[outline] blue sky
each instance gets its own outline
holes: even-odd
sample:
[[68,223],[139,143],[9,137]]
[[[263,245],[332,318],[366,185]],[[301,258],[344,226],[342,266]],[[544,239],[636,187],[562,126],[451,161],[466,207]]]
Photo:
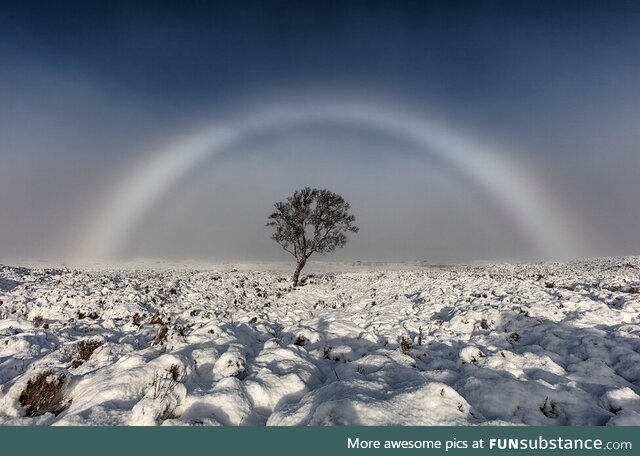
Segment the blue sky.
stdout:
[[[640,197],[636,172],[639,167],[640,59],[640,7],[634,2],[441,2],[419,1],[375,2],[3,2],[0,6],[0,98],[0,152],[4,165],[0,169],[0,250],[9,255],[63,255],[89,217],[136,162],[154,159],[156,150],[198,128],[244,117],[269,105],[319,99],[346,99],[433,117],[456,130],[494,144],[527,171],[563,212],[582,243],[575,256],[636,254],[640,239]],[[506,215],[447,170],[397,138],[381,142],[377,134],[346,126],[338,130],[317,124],[311,128],[268,134],[235,147],[190,177],[147,212],[129,241],[144,256],[280,259],[261,223],[264,202],[282,198],[304,179],[334,187],[355,201],[354,210],[367,225],[338,259],[431,259],[446,261],[536,256]],[[231,183],[245,182],[241,189],[229,190],[229,173],[235,173]],[[219,217],[232,206],[234,217]],[[378,205],[365,195],[377,195]]]

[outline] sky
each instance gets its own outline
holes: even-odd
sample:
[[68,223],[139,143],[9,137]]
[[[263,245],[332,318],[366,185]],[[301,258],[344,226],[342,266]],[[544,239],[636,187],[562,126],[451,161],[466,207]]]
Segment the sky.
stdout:
[[305,185],[333,190],[350,202],[360,230],[343,249],[325,258],[338,261],[410,261],[447,262],[558,259],[640,254],[640,58],[640,5],[631,1],[595,2],[322,1],[26,2],[0,2],[0,258],[168,258],[214,260],[289,260],[264,226],[274,204]]

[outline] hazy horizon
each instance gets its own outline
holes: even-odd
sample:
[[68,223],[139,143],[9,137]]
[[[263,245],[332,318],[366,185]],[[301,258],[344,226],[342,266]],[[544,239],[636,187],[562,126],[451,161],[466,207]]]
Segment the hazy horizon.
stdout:
[[640,61],[632,58],[640,52],[640,5],[628,2],[544,2],[528,5],[503,2],[274,2],[187,4],[180,2],[2,3],[0,25],[6,38],[0,43],[0,203],[0,258],[93,259],[162,258],[214,261],[287,261],[291,258],[270,238],[271,230],[264,226],[273,204],[306,185],[333,190],[349,201],[360,229],[340,251],[312,260],[452,263],[567,259],[640,254],[639,118],[640,112]]

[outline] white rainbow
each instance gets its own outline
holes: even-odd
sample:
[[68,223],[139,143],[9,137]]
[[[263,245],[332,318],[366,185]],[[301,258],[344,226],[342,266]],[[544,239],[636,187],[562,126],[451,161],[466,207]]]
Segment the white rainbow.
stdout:
[[77,258],[107,259],[116,257],[124,249],[139,223],[150,208],[185,176],[219,152],[226,150],[258,133],[290,129],[320,122],[330,122],[373,129],[411,141],[429,154],[433,154],[478,185],[507,212],[541,258],[563,258],[575,255],[569,225],[530,174],[507,157],[437,122],[420,116],[391,111],[387,107],[365,104],[324,101],[293,106],[278,106],[261,110],[239,121],[218,124],[181,139],[158,154],[154,154],[151,162],[142,163],[121,181],[101,206],[101,210],[91,218],[85,233],[74,247]]

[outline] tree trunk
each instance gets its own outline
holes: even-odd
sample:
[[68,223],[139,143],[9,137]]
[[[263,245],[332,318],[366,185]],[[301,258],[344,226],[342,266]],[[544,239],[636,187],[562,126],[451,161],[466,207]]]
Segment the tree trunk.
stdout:
[[300,274],[306,262],[305,260],[302,260],[298,261],[297,266],[292,278],[293,285],[294,287],[298,285],[298,282]]

